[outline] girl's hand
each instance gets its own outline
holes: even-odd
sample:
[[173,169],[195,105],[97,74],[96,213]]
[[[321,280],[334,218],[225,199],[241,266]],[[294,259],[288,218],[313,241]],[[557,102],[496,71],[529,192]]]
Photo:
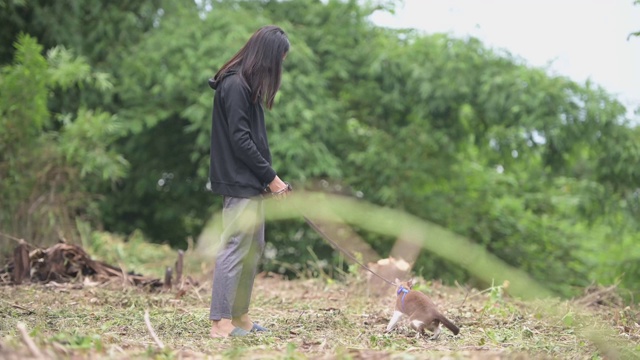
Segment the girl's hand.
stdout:
[[271,196],[277,198],[275,199],[280,199],[286,197],[290,191],[292,191],[291,185],[283,181],[276,175],[274,179],[268,186],[270,193],[271,191]]

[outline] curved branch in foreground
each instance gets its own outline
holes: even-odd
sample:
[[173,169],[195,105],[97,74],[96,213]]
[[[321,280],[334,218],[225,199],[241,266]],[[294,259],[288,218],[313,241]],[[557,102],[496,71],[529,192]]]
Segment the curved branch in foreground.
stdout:
[[150,334],[156,344],[160,349],[164,349],[164,347],[165,347],[163,343],[156,334],[154,330],[150,321],[149,311],[145,310],[144,318],[145,322],[145,323]]
[[17,322],[17,328],[21,334],[21,338],[33,356],[34,357],[39,359],[43,359],[44,357],[42,353],[33,340],[29,335],[25,324],[21,322]]

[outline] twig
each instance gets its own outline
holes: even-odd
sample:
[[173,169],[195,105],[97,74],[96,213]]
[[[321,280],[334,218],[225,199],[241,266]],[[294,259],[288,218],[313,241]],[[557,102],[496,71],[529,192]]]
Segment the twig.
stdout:
[[[10,280],[10,274],[8,273],[0,273],[0,283],[5,284],[9,282]],[[7,271],[5,270],[3,269],[3,271]]]
[[33,310],[29,309],[17,304],[13,303],[10,302],[3,299],[0,299],[0,301],[1,301],[11,306],[21,310],[28,312],[28,314],[31,314],[36,313]]
[[465,304],[467,299],[469,296],[470,292],[469,290],[464,288],[459,284],[457,280],[456,279],[455,284],[460,290],[464,290],[465,292],[465,296],[462,302],[458,307],[460,308],[461,307]]
[[64,355],[68,356],[70,352],[70,350],[66,348],[60,343],[56,341],[55,341],[51,344],[53,348],[59,352],[63,353]]
[[171,267],[167,267],[165,273],[165,275],[163,287],[168,290],[170,290],[172,287],[172,269]]
[[13,253],[14,261],[14,268],[12,272],[12,277],[15,285],[19,285],[22,284],[23,280],[30,280],[30,276],[31,264],[29,256],[28,245],[24,240],[20,240],[18,246],[16,246]]
[[300,313],[299,317],[297,318],[296,323],[299,323],[300,319],[305,312],[303,309]]
[[44,358],[44,357],[40,350],[35,344],[33,340],[29,335],[26,329],[25,323],[19,322],[18,321],[17,326],[17,327],[21,335],[23,341],[30,351],[33,356],[37,358]]
[[201,302],[203,302],[203,300],[201,296],[200,297],[199,292],[200,288],[198,288],[192,287],[192,290],[196,295]]
[[[196,288],[197,292],[199,292],[208,284],[204,283]],[[193,281],[191,280],[194,280],[190,278],[190,283],[193,285],[198,285]]]
[[24,239],[22,239],[18,238],[11,235],[9,235],[5,233],[0,232],[0,236],[2,236],[14,241],[19,242]]
[[119,266],[121,271],[122,276],[122,280],[123,286],[127,286],[132,284],[134,283],[130,282],[127,272],[123,263],[121,262],[119,262]]
[[155,332],[151,324],[149,316],[149,311],[145,309],[144,319],[148,330],[151,336],[159,348],[162,349],[165,347],[163,343],[158,337]]
[[179,290],[181,290],[183,286],[182,275],[183,275],[183,271],[184,251],[182,250],[178,250],[178,257],[177,261],[175,265],[176,271],[176,286],[177,284]]

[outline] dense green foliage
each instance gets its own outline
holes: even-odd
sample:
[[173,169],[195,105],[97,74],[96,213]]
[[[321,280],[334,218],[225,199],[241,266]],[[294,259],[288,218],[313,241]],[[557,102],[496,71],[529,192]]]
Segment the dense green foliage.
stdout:
[[[188,237],[196,237],[221,201],[206,191],[212,94],[206,80],[263,24],[276,23],[288,31],[293,48],[286,61],[282,88],[274,108],[267,116],[275,168],[298,187],[315,188],[323,180],[336,190],[382,205],[403,210],[465,236],[564,295],[591,282],[611,283],[620,280],[625,288],[639,292],[640,261],[640,130],[629,125],[625,108],[605,90],[592,83],[580,84],[532,67],[503,52],[486,47],[476,39],[459,39],[440,34],[426,35],[410,30],[399,31],[376,27],[366,18],[376,9],[393,9],[393,2],[385,1],[243,1],[95,1],[57,2],[0,0],[1,18],[6,21],[0,36],[17,44],[13,49],[3,44],[0,55],[3,66],[0,81],[0,225],[3,231],[25,238],[47,241],[77,237],[76,219],[126,235],[140,229],[152,241],[183,247]],[[281,262],[304,262],[312,256],[308,247],[326,259],[331,250],[301,222],[272,223],[268,236]],[[424,252],[415,267],[426,277],[465,281],[474,275]],[[384,256],[395,240],[362,232],[364,237]]]
[[75,221],[95,217],[97,213],[97,194],[91,192],[92,184],[122,178],[125,174],[127,161],[110,146],[121,134],[121,124],[116,117],[97,108],[91,109],[81,105],[74,113],[49,113],[47,104],[55,91],[74,87],[108,89],[112,86],[107,74],[93,72],[84,58],[75,56],[63,47],[55,47],[48,50],[45,58],[42,47],[29,35],[20,35],[15,43],[15,62],[2,67],[0,82],[0,196],[1,203],[0,222],[2,229],[38,244],[59,240],[77,240]]

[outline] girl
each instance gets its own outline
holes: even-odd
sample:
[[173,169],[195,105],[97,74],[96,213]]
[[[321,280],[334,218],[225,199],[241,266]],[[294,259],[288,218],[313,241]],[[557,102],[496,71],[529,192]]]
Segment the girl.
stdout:
[[[248,314],[250,300],[258,263],[264,249],[264,211],[261,195],[266,189],[280,197],[286,196],[290,189],[286,183],[280,179],[273,168],[264,119],[263,105],[271,109],[281,82],[282,64],[289,50],[290,44],[284,31],[277,26],[264,26],[255,32],[241,50],[226,63],[208,83],[215,91],[212,123],[210,172],[209,177],[212,192],[223,195],[223,228],[222,239],[226,244],[217,256],[213,282],[210,315],[212,322],[211,337],[244,336],[251,332],[267,330],[252,321]],[[246,218],[251,219],[251,227],[241,225]]]

